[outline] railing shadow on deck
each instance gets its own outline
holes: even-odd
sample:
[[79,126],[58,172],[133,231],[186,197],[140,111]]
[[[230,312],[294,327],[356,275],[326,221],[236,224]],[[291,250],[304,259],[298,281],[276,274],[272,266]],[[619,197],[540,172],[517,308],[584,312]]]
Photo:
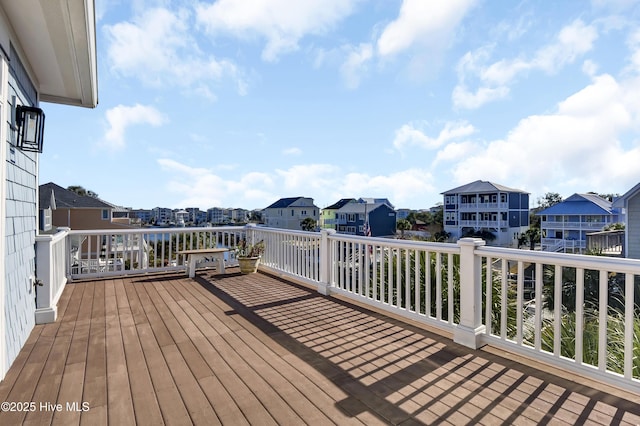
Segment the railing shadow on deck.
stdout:
[[[282,283],[282,289],[272,288],[259,294],[254,286],[225,286],[225,275],[200,275],[194,280],[207,291],[231,307],[228,315],[239,314],[282,347],[310,365],[350,396],[337,403],[337,407],[351,417],[367,410],[384,421],[397,424],[409,419],[436,422],[464,413],[471,425],[489,417],[509,425],[521,415],[542,423],[568,416],[565,420],[580,423],[601,412],[603,403],[615,412],[613,419],[619,421],[628,413],[640,417],[640,405],[596,389],[483,350],[473,350],[419,327],[334,297],[325,296],[306,286],[261,272],[270,283]],[[351,336],[343,339],[344,331],[350,329]],[[291,297],[286,295],[287,288],[295,290]],[[342,317],[331,317],[332,313],[340,313]],[[270,310],[277,311],[278,315],[270,316]],[[298,328],[294,327],[296,320],[301,322]],[[359,353],[351,352],[359,346]],[[261,301],[266,295],[271,300]],[[567,404],[573,411],[567,412]]]

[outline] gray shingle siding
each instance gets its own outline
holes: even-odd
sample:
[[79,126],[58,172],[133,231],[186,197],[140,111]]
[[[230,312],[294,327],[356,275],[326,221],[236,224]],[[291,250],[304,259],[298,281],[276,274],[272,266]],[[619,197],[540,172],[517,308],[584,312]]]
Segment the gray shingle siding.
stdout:
[[638,194],[628,200],[627,217],[627,226],[626,230],[628,237],[626,251],[626,257],[637,259],[640,259],[640,194]]
[[[3,124],[8,127],[7,140],[3,149],[7,149],[6,173],[7,179],[4,183],[6,190],[5,233],[6,255],[4,260],[5,296],[5,317],[7,332],[4,337],[7,350],[6,365],[2,366],[5,372],[14,360],[27,339],[35,324],[35,291],[29,279],[35,275],[35,245],[37,206],[37,154],[20,150],[14,147],[15,132],[11,130],[11,121]],[[8,99],[11,104],[22,98],[22,104],[31,104],[22,93],[19,87],[28,87],[31,82],[24,82],[19,86],[12,69],[9,76]],[[5,114],[6,118],[10,121],[12,114]],[[19,62],[18,58],[14,56],[11,61]],[[26,75],[21,74],[18,78],[22,78]],[[12,108],[13,104],[6,107]]]

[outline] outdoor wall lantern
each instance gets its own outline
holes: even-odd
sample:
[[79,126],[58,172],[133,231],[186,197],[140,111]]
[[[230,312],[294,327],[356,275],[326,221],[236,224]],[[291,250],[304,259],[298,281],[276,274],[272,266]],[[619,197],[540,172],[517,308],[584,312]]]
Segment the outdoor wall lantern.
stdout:
[[42,109],[28,106],[18,105],[16,109],[16,122],[18,129],[17,145],[20,150],[27,151],[42,153],[43,147],[43,140],[45,115]]

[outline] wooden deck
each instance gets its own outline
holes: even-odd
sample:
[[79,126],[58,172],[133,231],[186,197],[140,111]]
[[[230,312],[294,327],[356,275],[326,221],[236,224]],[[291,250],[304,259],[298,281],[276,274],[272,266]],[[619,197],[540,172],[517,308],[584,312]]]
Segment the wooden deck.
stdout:
[[131,425],[136,424],[273,424],[286,425],[363,424],[640,424],[640,400],[638,395],[604,392],[605,387],[580,384],[484,350],[471,351],[420,328],[318,293],[305,287],[260,273],[244,276],[231,267],[224,276],[202,271],[194,280],[178,274],[72,283],[66,286],[59,308],[59,321],[36,327],[0,387],[0,401],[11,401],[14,411],[0,413],[0,425],[43,424]]

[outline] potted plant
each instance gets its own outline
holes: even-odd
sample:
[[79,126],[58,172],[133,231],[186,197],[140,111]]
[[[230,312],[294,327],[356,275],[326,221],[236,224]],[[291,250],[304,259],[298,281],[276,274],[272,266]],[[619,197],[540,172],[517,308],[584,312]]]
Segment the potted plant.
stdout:
[[254,244],[247,243],[246,239],[242,239],[235,250],[239,264],[241,273],[247,274],[257,272],[257,271],[261,256],[264,252],[264,242],[260,241]]

